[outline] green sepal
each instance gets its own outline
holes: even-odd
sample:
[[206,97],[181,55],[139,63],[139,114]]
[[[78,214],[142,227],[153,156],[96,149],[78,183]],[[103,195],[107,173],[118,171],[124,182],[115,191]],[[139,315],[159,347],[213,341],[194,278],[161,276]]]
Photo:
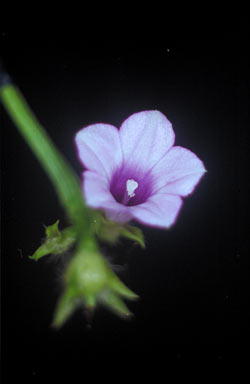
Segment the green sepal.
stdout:
[[96,225],[95,229],[97,237],[101,240],[111,244],[117,243],[120,237],[126,238],[134,241],[139,244],[143,248],[145,248],[145,245],[143,233],[140,228],[127,224],[123,224],[107,220],[102,216],[97,222],[96,220]]
[[61,231],[60,231],[58,227],[59,221],[58,219],[55,223],[50,226],[46,227],[46,238],[41,246],[35,251],[33,255],[28,258],[32,259],[36,261],[42,257],[51,254],[57,254],[55,255],[61,254],[65,252],[73,245],[76,240],[75,232],[73,227],[69,227]]
[[109,290],[105,291],[104,291],[100,297],[100,302],[107,307],[116,314],[123,318],[131,318],[132,314],[126,305],[120,298],[118,295],[113,292]]
[[143,233],[140,228],[127,224],[121,229],[120,236],[127,238],[136,242],[143,248],[145,248],[145,244],[144,237]]
[[73,313],[77,307],[78,303],[73,291],[69,289],[67,289],[58,301],[56,309],[54,319],[53,317],[52,327],[56,328],[60,328],[68,319]]

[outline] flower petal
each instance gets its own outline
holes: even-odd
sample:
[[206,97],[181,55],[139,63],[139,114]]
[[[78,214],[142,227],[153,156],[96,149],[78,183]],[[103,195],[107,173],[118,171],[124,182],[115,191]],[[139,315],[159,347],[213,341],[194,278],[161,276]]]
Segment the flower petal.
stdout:
[[119,132],[117,128],[111,125],[105,124],[95,124],[82,129],[75,135],[75,141],[78,151],[78,155],[80,160],[87,169],[104,174],[110,179],[114,170],[122,163],[122,152],[120,143]]
[[85,171],[83,174],[83,192],[85,200],[87,205],[95,209],[101,209],[105,211],[107,217],[111,220],[119,222],[126,222],[130,220],[132,216],[129,210],[129,208],[117,202],[113,197],[109,190],[109,183],[106,177],[95,172],[89,171]]
[[174,224],[179,212],[182,205],[182,199],[178,196],[159,193],[151,197],[145,203],[136,206],[130,207],[133,217],[142,223],[152,226],[163,228],[168,228]]
[[169,150],[163,158],[152,168],[151,173],[153,180],[153,189],[155,194],[159,192],[164,193],[174,194],[182,196],[186,196],[191,193],[192,193],[195,187],[198,183],[206,170],[202,162],[194,153],[187,149],[176,146]]
[[122,205],[114,200],[106,203],[103,209],[105,211],[106,217],[110,220],[117,222],[125,223],[131,220],[132,218],[132,214],[130,211],[129,207]]
[[157,163],[160,159],[174,143],[175,136],[171,124],[161,112],[157,111],[145,111],[143,112],[135,113],[125,120],[121,126],[120,131],[121,144],[125,162],[136,166],[138,165],[145,170],[149,170],[153,165]]

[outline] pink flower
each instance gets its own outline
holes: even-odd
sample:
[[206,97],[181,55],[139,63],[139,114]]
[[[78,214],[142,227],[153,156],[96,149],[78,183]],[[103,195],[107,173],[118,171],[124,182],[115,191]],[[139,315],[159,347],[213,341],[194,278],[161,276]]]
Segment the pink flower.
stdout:
[[132,219],[151,226],[167,228],[174,224],[182,205],[182,198],[192,193],[206,170],[201,160],[193,153],[187,149],[174,145],[175,135],[171,124],[165,116],[159,111],[143,111],[132,115],[124,121],[119,130],[114,126],[106,124],[94,124],[80,130],[76,135],[75,140],[80,160],[86,169],[83,173],[83,192],[87,205],[96,209],[101,209],[105,211],[107,217],[111,220],[119,222],[126,222]]

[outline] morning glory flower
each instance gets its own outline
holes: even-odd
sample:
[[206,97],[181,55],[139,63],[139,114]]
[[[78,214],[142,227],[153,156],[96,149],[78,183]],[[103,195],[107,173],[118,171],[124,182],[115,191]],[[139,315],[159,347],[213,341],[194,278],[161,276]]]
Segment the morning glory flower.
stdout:
[[166,229],[175,223],[183,203],[183,198],[192,193],[206,170],[202,162],[194,153],[187,149],[179,146],[174,146],[175,136],[171,123],[161,112],[154,110],[136,113],[127,118],[118,130],[115,126],[107,124],[94,124],[82,129],[76,134],[75,141],[78,152],[78,156],[85,169],[83,173],[83,193],[87,205],[95,209],[100,209],[104,211],[108,219],[118,222],[127,222],[134,219],[143,224]]

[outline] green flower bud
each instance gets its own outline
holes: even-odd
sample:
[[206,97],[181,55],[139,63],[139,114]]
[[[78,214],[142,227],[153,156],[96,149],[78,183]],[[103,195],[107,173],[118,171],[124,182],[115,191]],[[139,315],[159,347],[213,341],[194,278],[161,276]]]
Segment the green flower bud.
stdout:
[[123,317],[128,317],[132,315],[120,297],[127,299],[134,300],[139,297],[123,284],[119,278],[114,273],[105,259],[100,254],[97,250],[89,250],[85,249],[79,251],[70,262],[65,273],[65,281],[66,287],[63,295],[60,299],[55,314],[53,324],[56,328],[62,326],[63,324],[80,303],[84,304],[85,308],[92,310],[100,303],[106,306],[117,314]]

